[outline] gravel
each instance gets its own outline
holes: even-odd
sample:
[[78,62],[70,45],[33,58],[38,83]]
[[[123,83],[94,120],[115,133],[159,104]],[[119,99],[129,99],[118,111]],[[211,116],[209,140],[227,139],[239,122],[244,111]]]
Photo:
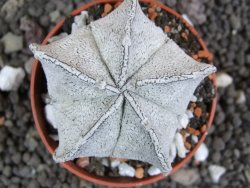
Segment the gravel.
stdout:
[[225,143],[222,138],[219,137],[215,137],[213,140],[213,149],[216,151],[223,151],[225,148]]
[[15,68],[7,65],[2,68],[0,72],[0,89],[3,91],[14,91],[18,90],[18,89],[22,82],[25,76],[24,70],[21,68]]
[[197,169],[190,169],[192,168],[188,169],[183,168],[179,170],[175,173],[174,172],[173,176],[170,178],[177,182],[181,184],[181,185],[188,186],[193,184],[198,181],[199,181],[200,177],[199,172],[198,173]]
[[217,86],[220,87],[226,87],[230,85],[231,83],[232,85],[233,79],[230,75],[229,75],[226,73],[222,72],[218,72],[217,75]]
[[221,176],[226,172],[226,168],[222,166],[215,165],[211,165],[208,167],[209,171],[209,172],[211,176],[212,180],[214,183],[218,183]]
[[[201,1],[191,0],[186,2],[181,0],[162,0],[179,12],[188,16],[208,46],[209,50],[214,54],[214,62],[220,72],[230,76],[228,82],[218,89],[218,104],[212,129],[208,131],[208,136],[205,142],[210,154],[206,161],[198,164],[192,160],[185,168],[194,170],[198,175],[197,181],[190,182],[190,187],[233,188],[244,188],[250,185],[250,99],[250,79],[250,2],[246,0],[205,0]],[[56,0],[52,1],[44,0],[5,0],[0,2],[0,39],[5,38],[0,44],[0,67],[7,65],[21,68],[26,71],[25,78],[17,91],[4,92],[0,91],[0,115],[5,117],[4,125],[0,126],[0,187],[90,187],[101,187],[87,182],[78,178],[53,162],[51,155],[47,152],[36,132],[31,112],[31,108],[29,100],[29,87],[31,64],[30,60],[31,54],[27,47],[30,41],[39,40],[54,26],[56,21],[69,13],[72,9],[84,4],[85,0]],[[183,183],[172,178],[167,179],[144,187],[146,188],[185,187]],[[226,169],[225,173],[216,182],[211,175],[211,168],[212,164]],[[26,20],[32,26],[20,29],[21,20]],[[15,46],[6,43],[16,37]]]
[[10,32],[6,34],[2,37],[1,42],[3,43],[4,47],[5,50],[4,50],[6,54],[8,54],[21,50],[23,47],[23,37],[21,36],[16,35]]
[[201,161],[199,162],[203,161],[207,161],[206,160],[209,154],[209,151],[206,145],[207,144],[202,143],[196,152],[194,156],[194,159],[197,161]]

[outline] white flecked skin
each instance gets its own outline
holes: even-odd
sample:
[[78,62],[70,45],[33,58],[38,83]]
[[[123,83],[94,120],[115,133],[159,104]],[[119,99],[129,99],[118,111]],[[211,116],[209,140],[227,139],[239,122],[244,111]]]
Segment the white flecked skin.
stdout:
[[175,135],[177,128],[181,127],[179,120],[184,113],[196,87],[206,76],[216,71],[214,66],[197,62],[187,55],[158,27],[144,15],[137,0],[125,0],[118,8],[105,17],[93,22],[87,26],[76,30],[68,36],[45,46],[33,44],[30,47],[36,58],[40,60],[46,75],[49,94],[52,100],[51,104],[54,108],[54,113],[59,135],[59,145],[54,155],[55,161],[62,162],[74,159],[81,156],[113,157],[133,159],[148,162],[159,168],[166,175],[171,169],[170,147]]

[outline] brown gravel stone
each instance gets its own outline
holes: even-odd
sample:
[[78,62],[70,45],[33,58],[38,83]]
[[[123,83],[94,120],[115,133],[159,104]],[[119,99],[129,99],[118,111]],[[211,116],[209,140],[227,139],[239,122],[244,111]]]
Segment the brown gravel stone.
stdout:
[[202,109],[200,107],[196,107],[194,111],[195,116],[198,118],[200,118],[202,114]]
[[197,54],[193,54],[191,55],[193,59],[199,62],[201,61],[201,60]]
[[193,134],[191,135],[199,136],[200,135],[200,131],[197,130],[193,128],[189,127],[186,128],[188,129],[186,129],[188,133]]
[[79,167],[83,168],[89,165],[89,157],[83,157],[78,159],[77,159],[76,163]]
[[158,15],[156,11],[155,12],[155,8],[152,7],[148,9],[148,16],[153,22],[155,20]]
[[171,29],[167,24],[164,28],[164,32],[167,33],[171,31]]
[[191,144],[190,143],[186,141],[184,145],[185,145],[186,149],[190,150],[191,148]]
[[155,8],[151,7],[152,8],[148,8],[148,12],[149,14],[155,12]]
[[186,32],[182,32],[181,35],[181,37],[185,40],[183,41],[188,41],[188,34]]
[[112,160],[117,160],[121,162],[127,162],[128,160],[129,159],[117,158],[110,157],[110,160],[114,161]]
[[0,126],[3,126],[5,121],[5,117],[3,116],[1,117],[0,118]]
[[156,12],[153,12],[149,14],[149,18],[153,21],[155,20],[158,15]]
[[209,60],[207,61],[212,61],[213,59],[213,54],[210,53],[203,50],[199,50],[201,51],[198,51],[198,56],[201,58],[206,58]]
[[202,125],[201,129],[201,133],[205,133],[207,129],[207,127],[204,123],[204,125]]
[[213,74],[211,74],[207,77],[211,80],[213,80]]
[[135,173],[135,177],[139,179],[142,179],[144,176],[144,169],[141,167],[140,167],[136,169]]
[[112,11],[112,6],[111,5],[107,3],[107,4],[104,5],[104,13],[106,13],[106,14]]

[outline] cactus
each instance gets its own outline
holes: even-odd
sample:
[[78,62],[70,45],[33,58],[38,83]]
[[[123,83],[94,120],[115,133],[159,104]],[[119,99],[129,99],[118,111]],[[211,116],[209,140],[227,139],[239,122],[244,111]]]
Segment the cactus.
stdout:
[[40,60],[46,76],[48,90],[51,100],[55,122],[59,136],[59,145],[54,154],[54,161],[63,162],[83,156],[109,157],[125,158],[147,162],[157,167],[166,175],[171,169],[170,148],[177,129],[181,127],[180,121],[196,88],[205,77],[217,70],[213,65],[197,62],[189,56],[158,27],[144,15],[137,0],[125,0],[120,6],[108,15],[85,26],[74,30],[70,35],[46,45],[31,44],[30,48],[36,58]]

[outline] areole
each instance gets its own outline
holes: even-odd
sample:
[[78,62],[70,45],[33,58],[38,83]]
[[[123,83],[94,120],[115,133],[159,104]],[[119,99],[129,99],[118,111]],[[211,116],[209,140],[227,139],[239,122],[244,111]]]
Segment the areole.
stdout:
[[[36,126],[36,127],[43,142],[49,152],[53,154],[57,146],[57,143],[49,137],[49,134],[43,110],[44,107],[42,102],[41,95],[46,88],[45,79],[41,65],[38,61],[35,61],[33,65],[32,72],[30,92],[31,92],[31,98],[32,110]],[[61,164],[61,165],[79,177],[89,181],[97,184],[115,187],[128,187],[144,185],[152,183],[165,178],[165,176],[161,175],[154,176],[142,179],[129,178],[121,177],[117,178],[107,177],[102,177],[91,174],[79,167],[71,161],[67,162]],[[146,3],[150,3],[162,8],[165,11],[173,15],[181,20],[193,34],[197,39],[199,43],[205,52],[209,52],[205,44],[198,34],[196,30],[176,12],[170,8],[160,3],[153,0],[141,0],[140,2]],[[191,150],[185,158],[181,162],[174,166],[170,174],[174,173],[177,170],[189,161],[201,144],[203,143],[206,136],[205,132],[201,137],[198,143],[193,150]],[[97,4],[108,3],[114,3],[118,0],[96,0],[75,10],[71,12],[70,16],[75,16],[82,11],[87,9]],[[42,44],[46,44],[49,38],[56,34],[63,25],[66,19],[63,19],[50,31],[44,40]],[[211,126],[214,116],[216,105],[216,98],[214,98],[210,111],[208,123],[207,122],[208,128]],[[214,85],[216,86],[216,78],[214,73],[212,76]]]

